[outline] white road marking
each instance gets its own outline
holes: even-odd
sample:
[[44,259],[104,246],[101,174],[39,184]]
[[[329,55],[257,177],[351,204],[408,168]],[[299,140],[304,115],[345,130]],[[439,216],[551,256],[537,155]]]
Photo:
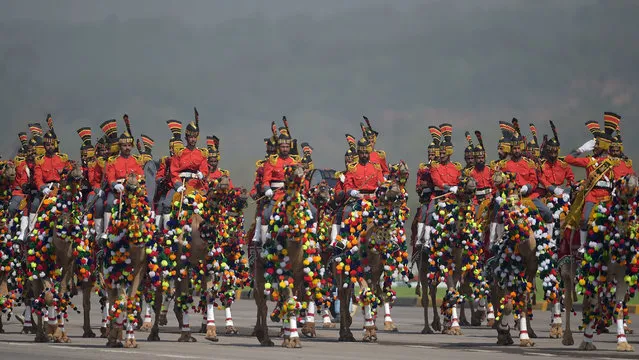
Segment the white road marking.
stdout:
[[408,345],[407,347],[415,348],[428,349],[435,349],[437,348],[432,346],[416,345]]
[[524,352],[523,355],[534,356],[552,357],[556,357],[557,355],[555,354],[539,352]]

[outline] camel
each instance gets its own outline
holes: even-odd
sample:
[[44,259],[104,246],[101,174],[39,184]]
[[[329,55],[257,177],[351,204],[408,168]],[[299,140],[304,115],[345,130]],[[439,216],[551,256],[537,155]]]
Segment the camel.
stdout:
[[[340,326],[339,341],[356,341],[350,329],[352,318],[349,307],[349,299],[353,296],[354,284],[359,282],[360,292],[357,299],[363,310],[365,323],[364,328],[365,332],[362,341],[367,342],[377,342],[377,330],[373,319],[375,308],[380,301],[377,295],[382,274],[384,270],[382,255],[384,251],[397,245],[397,240],[392,238],[398,222],[395,217],[400,213],[399,208],[405,204],[405,194],[396,178],[386,182],[377,188],[375,204],[367,199],[360,199],[355,202],[350,216],[343,219],[343,223],[338,240],[345,239],[344,252],[333,257],[335,262],[333,271],[339,289],[338,294],[340,301]],[[379,218],[384,218],[386,221],[373,222]]]
[[[255,328],[256,337],[262,346],[274,346],[268,334],[267,313],[267,296],[271,296],[278,304],[270,317],[276,320],[281,319],[284,323],[284,339],[281,347],[292,348],[302,348],[297,328],[297,314],[301,308],[301,301],[316,301],[315,295],[319,293],[318,284],[312,278],[320,273],[317,245],[314,240],[310,205],[304,194],[303,184],[305,177],[305,169],[298,165],[285,168],[284,194],[277,194],[269,224],[267,238],[264,248],[255,261],[254,287],[257,310],[257,322]],[[307,297],[305,293],[311,293],[311,298]],[[304,280],[311,277],[310,281]],[[305,268],[311,271],[305,272]]]
[[[15,268],[16,254],[12,241],[7,240],[4,236],[0,236],[0,313],[11,312],[15,301],[18,295],[13,290],[9,283],[12,277],[16,277],[7,270],[7,266],[10,270]],[[16,165],[12,162],[5,162],[0,167],[0,234],[2,235],[11,232],[12,223],[9,218],[8,208],[11,197],[11,184],[15,181],[16,173]],[[2,318],[0,316],[0,333],[4,333],[2,322]]]
[[[107,347],[116,347],[137,348],[137,344],[134,332],[137,314],[140,310],[138,305],[140,301],[137,292],[146,269],[146,243],[151,237],[152,230],[150,217],[150,208],[146,200],[146,191],[143,185],[139,183],[138,176],[131,172],[124,181],[125,190],[120,195],[120,200],[116,202],[112,225],[107,229],[108,237],[106,246],[105,273],[105,283],[108,300],[106,307],[109,311],[110,326],[107,338]],[[126,339],[124,345],[121,341],[126,322]]]
[[[626,296],[630,287],[628,271],[631,267],[636,267],[639,262],[635,249],[639,244],[637,237],[638,224],[636,220],[637,206],[637,195],[639,191],[639,181],[636,175],[629,175],[616,181],[610,202],[598,203],[589,219],[589,228],[582,267],[578,270],[579,284],[584,293],[583,312],[584,337],[579,349],[586,351],[596,350],[593,340],[593,331],[609,325],[611,319],[617,324],[617,343],[616,350],[622,352],[631,352],[635,349],[628,343],[624,327],[624,309],[626,305]],[[609,288],[610,284],[616,284],[614,290]],[[636,291],[637,286],[635,282],[632,289]]]
[[[537,271],[537,259],[536,255],[537,241],[535,234],[540,232],[542,224],[538,221],[533,221],[533,216],[537,216],[538,212],[530,200],[519,198],[519,192],[514,181],[515,174],[504,173],[497,171],[493,176],[493,181],[496,187],[502,191],[501,195],[496,200],[499,206],[498,215],[504,226],[503,234],[498,240],[496,254],[498,259],[508,258],[508,261],[499,261],[492,273],[491,296],[494,309],[499,309],[503,304],[503,310],[497,315],[495,327],[498,333],[497,345],[509,345],[513,343],[505,317],[514,311],[516,320],[519,320],[520,347],[532,347],[535,343],[530,339],[535,337],[534,333],[530,327],[530,320],[527,312]],[[544,236],[542,232],[539,236]]]
[[[69,287],[73,279],[75,259],[73,255],[76,245],[71,238],[77,235],[79,227],[77,218],[81,213],[80,205],[82,198],[80,186],[83,178],[82,170],[78,163],[72,162],[70,170],[66,169],[59,184],[52,191],[48,196],[42,199],[41,210],[42,223],[34,230],[29,238],[29,252],[27,258],[28,264],[27,275],[29,279],[25,292],[27,299],[33,299],[32,304],[37,316],[36,336],[35,341],[40,342],[54,341],[67,344],[70,340],[64,328],[64,323],[68,306],[73,306],[70,300]],[[45,306],[48,319],[45,333],[42,317],[45,312]],[[56,226],[50,227],[51,222]]]

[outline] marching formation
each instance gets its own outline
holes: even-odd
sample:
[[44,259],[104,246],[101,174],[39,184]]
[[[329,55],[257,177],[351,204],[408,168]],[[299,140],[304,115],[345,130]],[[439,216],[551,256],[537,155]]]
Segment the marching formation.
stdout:
[[[417,281],[424,311],[424,334],[462,335],[462,326],[487,324],[497,330],[497,344],[512,345],[509,322],[512,313],[522,346],[533,346],[532,307],[539,289],[552,311],[551,338],[561,338],[564,345],[574,345],[569,316],[562,323],[562,312],[571,313],[577,294],[583,297],[581,350],[595,350],[594,335],[615,327],[618,351],[634,351],[627,339],[628,303],[639,289],[639,228],[637,203],[639,184],[630,160],[624,155],[618,114],[605,112],[603,128],[595,120],[585,123],[593,138],[562,158],[556,125],[550,121],[552,135],[540,137],[533,123],[527,139],[517,119],[499,122],[498,159],[488,163],[481,131],[466,132],[465,165],[451,161],[453,125],[428,126],[427,161],[418,165],[416,190],[420,205],[413,216],[410,247],[406,232],[409,168],[403,161],[389,165],[385,152],[376,148],[378,134],[365,116],[360,140],[347,133],[343,171],[314,168],[311,146],[292,137],[287,117],[280,128],[272,121],[264,158],[257,162],[252,189],[233,186],[229,171],[220,168],[220,139],[207,135],[205,147],[199,148],[199,114],[194,108],[194,120],[183,127],[182,121],[169,120],[169,156],[153,159],[154,140],[142,133],[136,141],[128,115],[123,116],[125,130],[119,133],[116,119],[101,123],[102,134],[94,145],[90,126],[76,130],[82,141],[80,161],[73,161],[59,150],[60,142],[49,114],[46,133],[39,123],[28,124],[29,132],[18,133],[21,145],[16,158],[0,162],[0,311],[18,317],[37,342],[70,342],[65,326],[72,311],[81,312],[72,298],[81,293],[84,337],[94,337],[89,314],[92,293],[100,297],[102,318],[101,335],[110,347],[137,347],[136,330],[149,331],[148,341],[160,341],[160,325],[166,325],[171,303],[181,331],[179,342],[195,342],[192,332],[203,332],[207,340],[218,342],[215,310],[224,310],[224,333],[238,334],[230,311],[239,290],[251,287],[258,308],[254,333],[261,345],[272,346],[267,319],[281,323],[282,347],[301,348],[300,335],[316,337],[315,317],[321,315],[323,328],[334,328],[333,316],[339,316],[339,341],[353,341],[351,303],[362,311],[364,325],[363,342],[377,342],[377,315],[383,311],[384,331],[399,331],[391,316],[396,284]],[[251,200],[256,206],[254,222],[245,233],[244,212]],[[570,166],[585,168],[586,178],[578,182]],[[438,307],[436,292],[445,283],[445,294]],[[465,305],[470,306],[471,322],[465,320]],[[429,302],[433,308],[433,322],[429,322]],[[191,330],[200,315],[201,326]],[[24,304],[24,314],[13,311]]]

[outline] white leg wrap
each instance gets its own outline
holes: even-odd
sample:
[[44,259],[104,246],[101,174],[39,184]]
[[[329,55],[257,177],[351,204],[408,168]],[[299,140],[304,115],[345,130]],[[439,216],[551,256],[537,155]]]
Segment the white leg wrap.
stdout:
[[335,243],[337,240],[337,236],[339,232],[340,225],[338,224],[332,224],[331,229],[330,239],[331,243]]
[[110,306],[109,302],[107,301],[106,301],[102,314],[102,322],[101,326],[102,328],[106,328],[107,326],[107,322],[109,314]]
[[488,303],[487,306],[487,314],[486,316],[487,320],[493,320],[495,319],[494,308],[492,303]]
[[34,213],[30,213],[28,217],[28,226],[29,230],[32,230],[34,228],[36,219],[36,214]]
[[254,234],[252,240],[252,242],[259,242],[261,239],[261,217],[256,217],[255,220],[255,225],[256,223]]
[[116,326],[122,328],[124,324],[125,320],[125,313],[123,312],[117,317],[116,322]]
[[297,329],[297,320],[295,316],[291,316],[289,319],[290,338],[299,338],[299,335]]
[[23,240],[25,237],[25,235],[28,230],[29,224],[29,217],[27,216],[22,216],[20,222],[20,232],[21,234],[20,236]]
[[585,245],[587,240],[587,231],[581,230],[580,231],[580,242],[582,250],[584,247],[585,249]]
[[269,236],[268,231],[268,225],[261,225],[261,230],[260,228],[261,234],[261,241],[262,245],[264,245]]
[[58,328],[63,334],[65,331],[64,319],[60,318],[58,321]]
[[417,226],[416,245],[421,245],[422,243],[422,239],[424,236],[424,230],[425,224],[423,223],[418,223]]
[[519,320],[520,324],[520,340],[528,340],[529,338],[527,327],[526,315],[522,315]]
[[48,315],[47,313],[48,319],[48,324],[51,325],[55,325],[57,324],[57,320],[56,311],[54,306],[49,306],[48,309]]
[[591,322],[585,327],[584,332],[584,337],[583,341],[586,343],[592,343],[593,341],[593,335],[594,331],[592,322]]
[[215,317],[214,313],[215,307],[213,304],[207,304],[207,311],[206,315],[207,321],[207,326],[215,326]]
[[155,222],[156,228],[158,228],[159,230],[161,223],[162,225],[162,219],[161,215],[156,215],[155,218]]
[[393,321],[391,317],[391,310],[390,303],[386,302],[384,302],[384,313],[385,313],[384,317],[384,321],[387,322],[391,322]]
[[285,319],[283,323],[284,336],[286,337],[290,337],[291,332],[290,329],[290,319]]
[[311,301],[310,301],[308,305],[306,320],[309,323],[315,323],[315,318],[316,306],[315,302]]
[[29,305],[25,306],[24,319],[24,327],[28,327],[32,326],[32,319],[31,306],[27,306]]
[[148,303],[144,303],[145,307],[145,314],[143,322],[146,323],[150,323],[152,322],[151,309],[151,308]]
[[365,305],[363,309],[365,324],[365,326],[373,326],[375,325],[373,319],[371,309],[371,305]]
[[627,340],[624,329],[624,323],[623,319],[617,319],[617,343],[620,343],[627,342]]
[[188,312],[186,310],[183,314],[183,321],[182,332],[190,332],[190,317]]
[[453,305],[451,311],[452,315],[451,316],[451,328],[460,327],[458,320],[457,307],[457,305]]
[[127,321],[126,332],[126,339],[135,339],[133,323],[129,321]]
[[561,309],[561,304],[559,303],[555,303],[557,304],[553,304],[553,315],[552,324],[562,324]]
[[225,322],[225,326],[234,326],[234,325],[232,317],[231,309],[230,307],[226,307],[225,310],[225,315],[226,317]]
[[430,226],[425,226],[424,231],[424,237],[423,235],[424,240],[423,242],[424,246],[430,247],[431,245],[431,235],[433,228]]

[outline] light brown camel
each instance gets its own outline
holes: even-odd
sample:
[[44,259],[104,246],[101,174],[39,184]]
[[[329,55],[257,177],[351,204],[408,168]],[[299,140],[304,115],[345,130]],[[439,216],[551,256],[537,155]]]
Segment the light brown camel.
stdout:
[[[11,184],[15,181],[16,173],[16,165],[12,162],[4,162],[0,164],[0,228],[7,228],[1,233],[9,232],[9,222],[10,222],[8,210],[9,204],[11,197]],[[10,292],[8,283],[9,275],[4,269],[0,269],[0,299],[13,296]],[[3,236],[0,240],[0,250],[7,252],[13,253],[13,251],[7,247],[8,243]],[[4,333],[2,322],[2,318],[0,315],[0,333]],[[3,313],[8,309],[2,308]]]

